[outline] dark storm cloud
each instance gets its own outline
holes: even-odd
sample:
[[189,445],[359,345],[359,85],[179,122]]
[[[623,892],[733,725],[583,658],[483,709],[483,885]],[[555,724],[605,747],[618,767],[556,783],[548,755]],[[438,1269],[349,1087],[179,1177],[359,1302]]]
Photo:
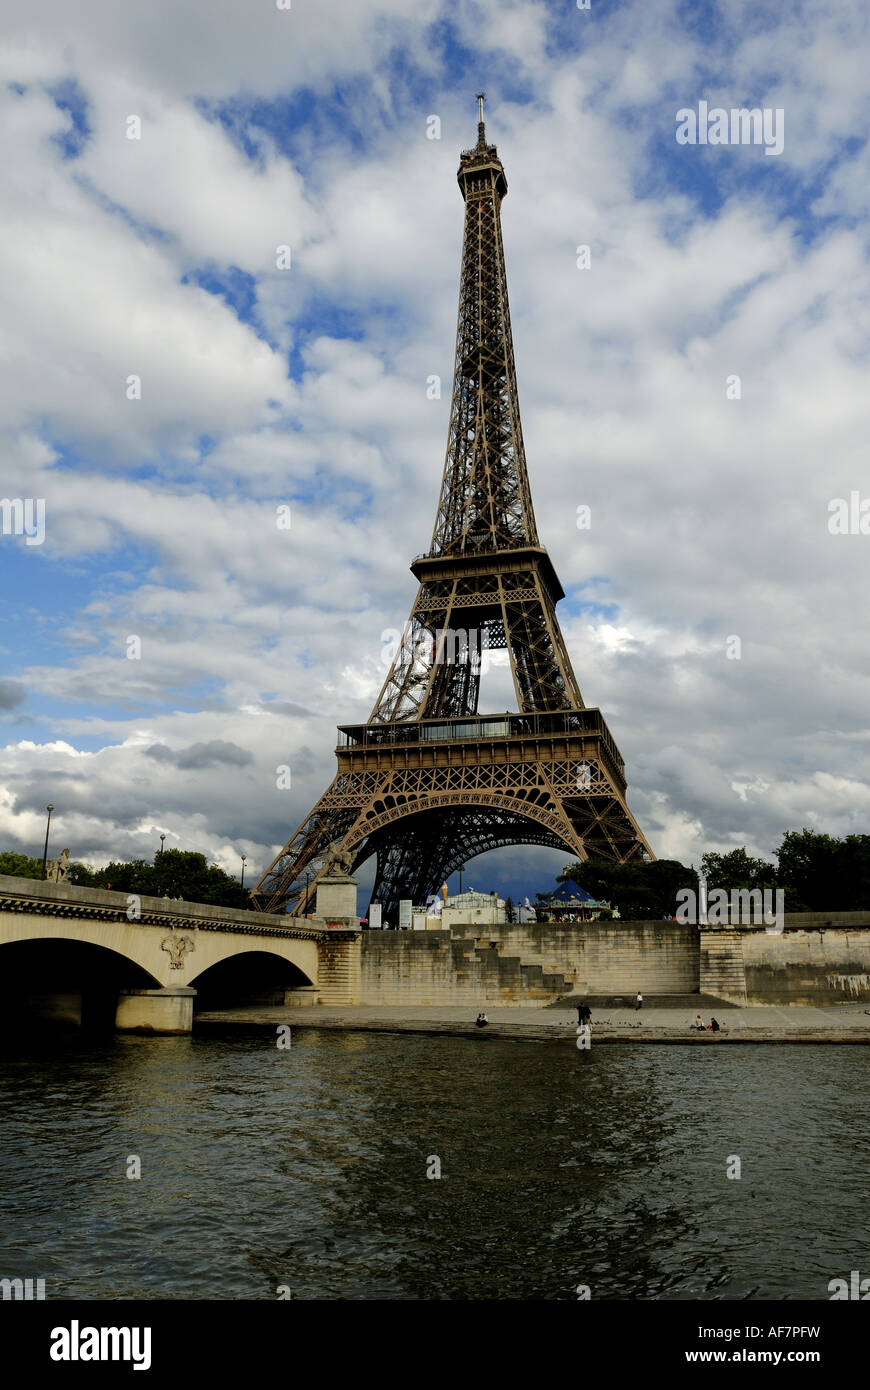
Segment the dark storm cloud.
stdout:
[[195,743],[186,749],[174,751],[164,744],[155,744],[145,749],[146,755],[161,763],[173,765],[180,770],[199,770],[217,765],[247,766],[254,761],[252,753],[230,742],[219,739],[204,743]]
[[[45,784],[30,787],[12,800],[12,808],[17,814],[25,811],[34,812],[43,818],[47,804],[53,804],[52,834],[63,833],[64,819],[69,825],[69,818],[75,816],[90,816],[112,827],[120,826],[133,827],[140,822],[146,807],[144,800],[134,787],[124,786],[87,785],[81,781],[77,783],[67,775],[52,779],[53,791]],[[64,786],[58,791],[56,782],[64,782]],[[110,839],[114,831],[109,831]]]

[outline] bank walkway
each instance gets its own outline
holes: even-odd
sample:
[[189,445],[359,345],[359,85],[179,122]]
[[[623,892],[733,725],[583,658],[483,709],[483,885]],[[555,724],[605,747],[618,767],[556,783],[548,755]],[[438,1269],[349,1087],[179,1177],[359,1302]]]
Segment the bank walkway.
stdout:
[[[691,1026],[698,1011],[706,1025],[712,1012],[708,1004],[674,1009],[658,1006],[636,1012],[630,1008],[593,1009],[592,1045],[620,1043],[640,1044],[719,1045],[738,1043],[809,1043],[870,1044],[870,1009],[860,1004],[819,1007],[796,1006],[788,1007],[715,1005],[712,1011],[723,1030],[718,1033],[693,1031]],[[476,1011],[463,1006],[412,1006],[402,1007],[356,1006],[334,1007],[316,1005],[309,1007],[250,1007],[204,1012],[195,1017],[195,1031],[232,1027],[274,1028],[283,1023],[295,1028],[428,1034],[542,1041],[562,1041],[576,1046],[577,1011],[557,1008],[486,1007],[489,1028],[477,1029],[474,1023]]]

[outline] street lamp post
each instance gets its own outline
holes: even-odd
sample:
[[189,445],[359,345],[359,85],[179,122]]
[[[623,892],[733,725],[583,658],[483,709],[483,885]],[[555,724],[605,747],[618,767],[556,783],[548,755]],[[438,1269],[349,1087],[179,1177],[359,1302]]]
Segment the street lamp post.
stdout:
[[48,813],[47,820],[44,849],[42,864],[42,880],[45,881],[46,877],[47,854],[48,850],[49,837],[51,814],[54,808],[50,803],[46,808]]
[[244,888],[244,881],[246,861],[246,855],[242,854],[241,857],[242,870],[241,873],[241,887]]
[[459,864],[459,894],[462,895],[462,875],[464,870],[466,866],[463,864]]
[[308,899],[309,887],[310,871],[307,871],[305,875],[305,896],[304,903],[305,907],[304,916],[308,918]]

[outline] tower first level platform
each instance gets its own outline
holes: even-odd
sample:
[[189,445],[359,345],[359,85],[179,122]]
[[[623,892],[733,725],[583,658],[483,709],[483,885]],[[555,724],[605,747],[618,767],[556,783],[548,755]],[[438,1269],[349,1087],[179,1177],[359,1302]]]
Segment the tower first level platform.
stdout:
[[582,860],[592,854],[621,862],[651,852],[626,805],[624,763],[599,709],[482,716],[339,727],[338,775],[324,798],[334,809],[355,807],[358,820],[344,842],[347,848],[358,848],[365,839],[414,811],[481,806],[500,810],[527,822],[537,841],[564,849]]
[[560,849],[582,860],[593,854],[622,863],[651,852],[626,804],[623,760],[598,708],[574,710],[340,726],[336,777],[261,885],[275,905],[288,904],[303,912],[314,891],[305,867],[318,867],[331,843],[339,842],[357,866],[376,854],[378,870],[372,898],[383,904],[385,917],[394,921],[400,897],[423,903],[458,866],[488,850],[518,844],[535,844]]

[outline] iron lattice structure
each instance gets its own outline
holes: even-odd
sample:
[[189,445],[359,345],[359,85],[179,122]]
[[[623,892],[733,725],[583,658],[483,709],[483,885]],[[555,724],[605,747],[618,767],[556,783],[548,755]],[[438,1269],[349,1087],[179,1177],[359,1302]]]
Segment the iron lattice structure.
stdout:
[[[486,143],[481,97],[477,146],[461,154],[458,181],[466,204],[453,392],[445,467],[430,550],[410,565],[420,587],[393,663],[366,725],[340,727],[336,778],[254,888],[255,899],[272,911],[307,911],[328,848],[335,841],[352,854],[355,867],[377,854],[373,901],[382,902],[385,919],[395,921],[400,897],[423,903],[456,868],[488,849],[519,844],[546,844],[582,859],[593,853],[621,863],[651,852],[625,801],[624,763],[599,710],[584,706],[554,610],[564,594],[547,553],[539,544],[529,486],[519,412],[500,217],[507,181],[495,147]],[[508,652],[518,714],[479,716],[478,705],[483,652],[498,649]]]

